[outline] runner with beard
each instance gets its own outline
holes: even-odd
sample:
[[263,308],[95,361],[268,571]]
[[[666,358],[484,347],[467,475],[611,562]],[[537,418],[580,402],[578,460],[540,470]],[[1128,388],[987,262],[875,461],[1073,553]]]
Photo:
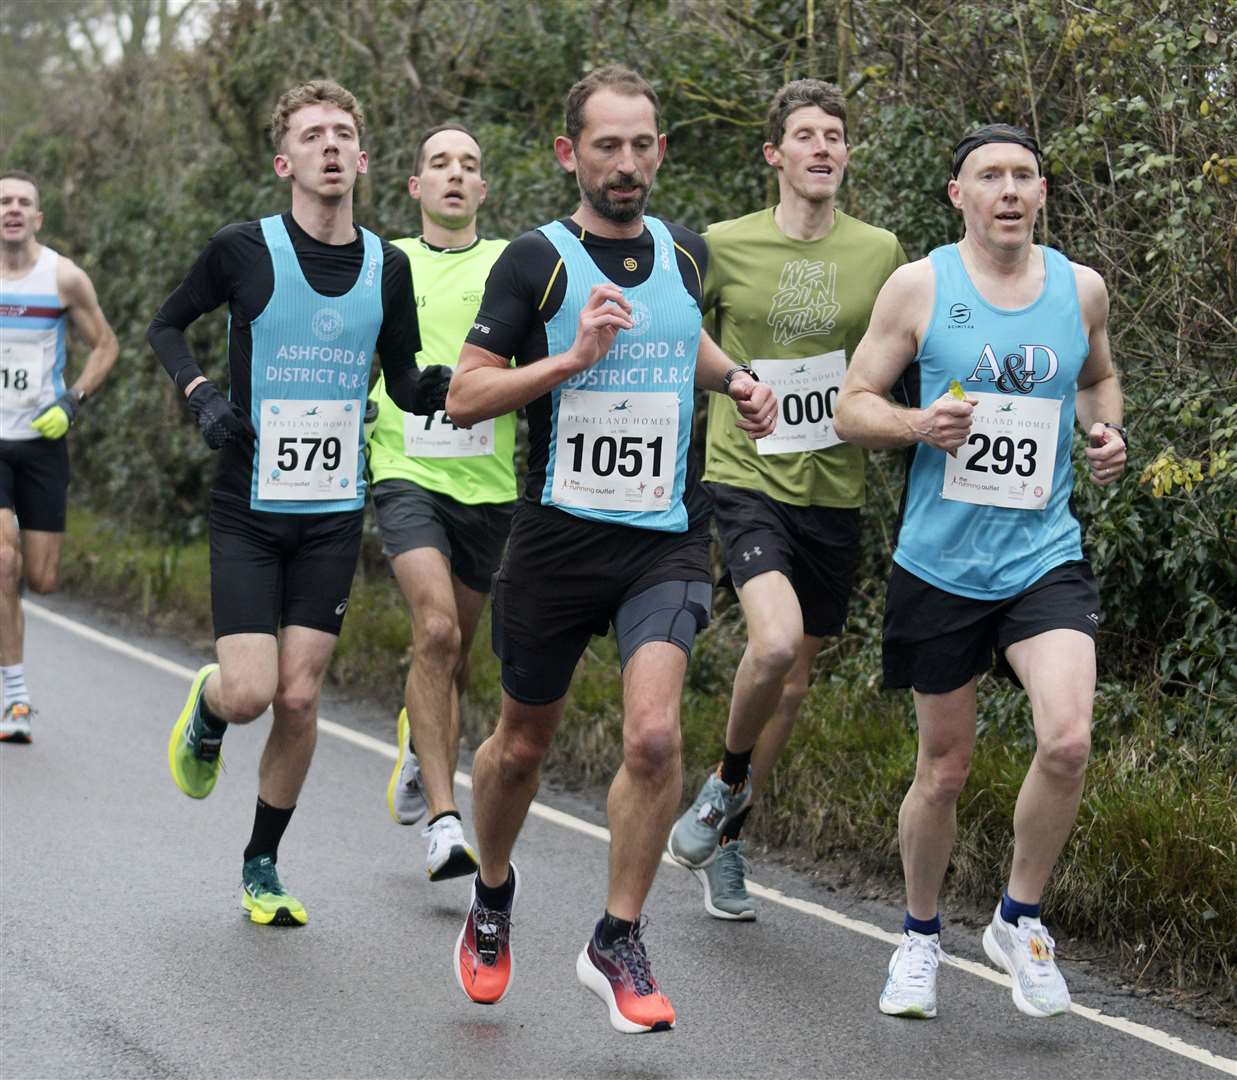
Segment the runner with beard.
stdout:
[[611,1025],[623,1032],[673,1028],[675,1011],[657,986],[642,938],[641,914],[681,792],[679,709],[682,683],[695,634],[706,624],[710,607],[709,504],[688,454],[695,386],[727,394],[738,403],[737,425],[753,438],[764,437],[775,424],[775,395],[728,359],[701,329],[700,300],[708,256],[700,236],[643,214],[666,145],[655,91],[635,73],[618,66],[597,70],[573,86],[566,100],[566,134],[554,140],[558,163],[576,177],[582,199],[574,214],[518,238],[496,262],[448,395],[447,410],[455,422],[469,424],[526,406],[531,444],[526,484],[494,591],[494,647],[502,665],[503,708],[496,730],[475,755],[473,780],[480,867],[471,908],[453,952],[454,976],[471,1000],[492,1004],[506,993],[512,974],[510,919],[520,879],[509,857],[538,784],[540,766],[558,726],[574,668],[591,636],[615,629],[623,675],[624,758],[609,792],[610,868],[604,911],[577,960],[577,977],[607,1004]]
[[[353,191],[359,175],[367,172],[363,111],[349,90],[321,79],[288,90],[276,104],[271,123],[275,173],[291,187],[291,212],[227,226],[213,237],[187,277],[159,308],[147,338],[192,411],[209,448],[221,451],[209,514],[212,609],[218,661],[199,670],[168,741],[168,761],[173,780],[184,794],[201,800],[212,792],[222,765],[221,744],[230,725],[251,723],[272,707],[272,723],[260,763],[256,817],[242,863],[242,903],[254,923],[296,926],[307,922],[305,907],[283,887],[276,866],[280,841],[293,813],[316,745],[318,701],[325,672],[341,628],[360,547],[364,496],[362,420],[374,352],[379,353],[388,394],[413,413],[439,409],[449,370],[417,371],[413,358],[420,344],[408,259],[353,221]],[[229,397],[207,379],[193,357],[184,332],[197,318],[226,302],[229,307]]]

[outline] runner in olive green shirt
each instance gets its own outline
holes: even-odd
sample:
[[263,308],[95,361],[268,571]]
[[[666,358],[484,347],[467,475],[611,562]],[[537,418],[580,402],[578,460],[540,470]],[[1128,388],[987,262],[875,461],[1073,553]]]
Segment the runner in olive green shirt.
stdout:
[[[452,785],[459,745],[459,698],[465,686],[468,654],[507,536],[517,494],[513,463],[516,418],[510,414],[466,428],[457,428],[442,411],[428,417],[403,413],[378,382],[370,396],[380,406],[367,443],[371,486],[384,549],[410,611],[414,651],[397,728],[399,753],[387,789],[389,811],[399,824],[413,824],[427,814],[427,874],[433,882],[476,872],[476,856],[464,836]],[[449,124],[427,132],[419,146],[408,192],[421,204],[422,236],[394,242],[409,256],[423,342],[419,361],[454,366],[477,311],[490,269],[507,242],[478,238],[475,218],[486,193],[479,145],[465,129]]]
[[723,350],[772,386],[779,400],[779,427],[758,444],[734,435],[733,405],[724,399],[709,402],[706,471],[727,566],[746,618],[749,640],[735,677],[722,765],[705,782],[692,806],[673,827],[669,843],[670,856],[694,872],[704,887],[706,911],[721,919],[754,919],[756,911],[745,887],[740,831],[751,805],[788,740],[822,642],[843,629],[859,550],[859,514],[864,501],[864,452],[837,439],[831,419],[847,361],[864,334],[880,286],[906,258],[894,235],[844,214],[834,205],[848,160],[845,98],[836,86],[816,80],[799,80],[782,87],[770,105],[764,156],[779,180],[778,205],[710,227],[705,235],[710,255],[703,306]]

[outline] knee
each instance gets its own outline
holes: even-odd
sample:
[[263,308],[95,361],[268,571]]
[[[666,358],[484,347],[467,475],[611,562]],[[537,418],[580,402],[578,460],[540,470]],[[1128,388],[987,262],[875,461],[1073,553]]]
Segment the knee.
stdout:
[[800,707],[810,688],[806,678],[792,677],[787,679],[783,688],[782,699],[783,709],[793,716]]
[[447,615],[437,612],[429,612],[419,621],[414,630],[414,643],[416,651],[435,663],[454,670],[460,659],[461,641],[460,630],[454,619]]
[[249,723],[261,716],[273,702],[271,692],[264,692],[260,687],[239,685],[225,680],[220,687],[221,717],[230,723]]
[[781,679],[785,677],[793,665],[796,658],[798,643],[792,640],[772,636],[748,640],[747,656],[760,678],[769,679]]
[[624,734],[624,763],[628,771],[638,778],[653,779],[667,776],[680,766],[681,750],[681,736],[677,723],[646,723],[642,724],[629,724],[629,729]]
[[21,579],[22,571],[22,558],[19,546],[5,542],[0,542],[0,588],[10,592],[15,592]]
[[505,782],[520,783],[537,774],[549,747],[549,740],[530,730],[506,732],[500,743],[500,766]]
[[1038,740],[1036,756],[1040,768],[1054,778],[1062,780],[1078,780],[1085,774],[1091,745],[1089,725],[1074,725],[1070,729],[1052,737]]
[[915,783],[922,798],[934,806],[951,806],[956,804],[965,786],[970,771],[971,755],[969,747],[964,750],[922,758],[917,767]]
[[318,694],[312,686],[293,684],[277,691],[273,704],[282,723],[296,724],[312,723],[316,718]]
[[58,585],[58,569],[53,566],[37,571],[27,570],[26,583],[30,590],[37,594],[45,595],[55,591]]

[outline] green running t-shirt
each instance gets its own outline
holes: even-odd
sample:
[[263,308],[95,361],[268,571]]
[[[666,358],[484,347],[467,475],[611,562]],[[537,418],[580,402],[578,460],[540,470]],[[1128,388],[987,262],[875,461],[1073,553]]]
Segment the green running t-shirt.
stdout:
[[[710,256],[703,292],[706,327],[736,364],[751,364],[762,377],[791,366],[759,361],[796,361],[844,351],[847,363],[866,330],[874,302],[883,283],[907,258],[894,234],[835,211],[834,227],[824,239],[803,242],[786,236],[777,226],[772,207],[740,218],[710,225],[705,234]],[[705,480],[758,491],[790,505],[848,508],[864,505],[864,451],[845,442],[822,449],[761,454],[746,434],[734,426],[738,415],[732,399],[711,393],[708,404]],[[785,436],[788,419],[803,418],[803,396],[795,401],[780,401],[779,429]],[[832,400],[818,392],[807,400],[807,411],[832,410]]]
[[[432,419],[403,413],[387,394],[381,377],[369,395],[379,402],[379,416],[369,439],[369,466],[373,483],[398,477],[466,504],[505,503],[518,498],[513,460],[516,424],[515,414],[502,415],[491,423],[476,425],[462,435],[437,413]],[[489,271],[508,242],[482,239],[464,250],[435,250],[418,238],[394,240],[393,244],[409,256],[423,349],[415,356],[419,368],[438,363],[454,367],[479,307]],[[406,449],[409,427],[421,438],[431,437],[436,446],[432,456],[410,456]]]

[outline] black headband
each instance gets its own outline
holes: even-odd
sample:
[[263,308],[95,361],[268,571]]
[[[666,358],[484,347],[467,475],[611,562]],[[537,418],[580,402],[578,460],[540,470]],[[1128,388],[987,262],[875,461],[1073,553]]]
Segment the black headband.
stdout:
[[984,145],[994,143],[1011,143],[1024,147],[1032,152],[1042,173],[1042,156],[1036,139],[1023,129],[1005,124],[990,124],[977,129],[962,138],[953,149],[951,176],[956,179],[965,160],[974,150]]

